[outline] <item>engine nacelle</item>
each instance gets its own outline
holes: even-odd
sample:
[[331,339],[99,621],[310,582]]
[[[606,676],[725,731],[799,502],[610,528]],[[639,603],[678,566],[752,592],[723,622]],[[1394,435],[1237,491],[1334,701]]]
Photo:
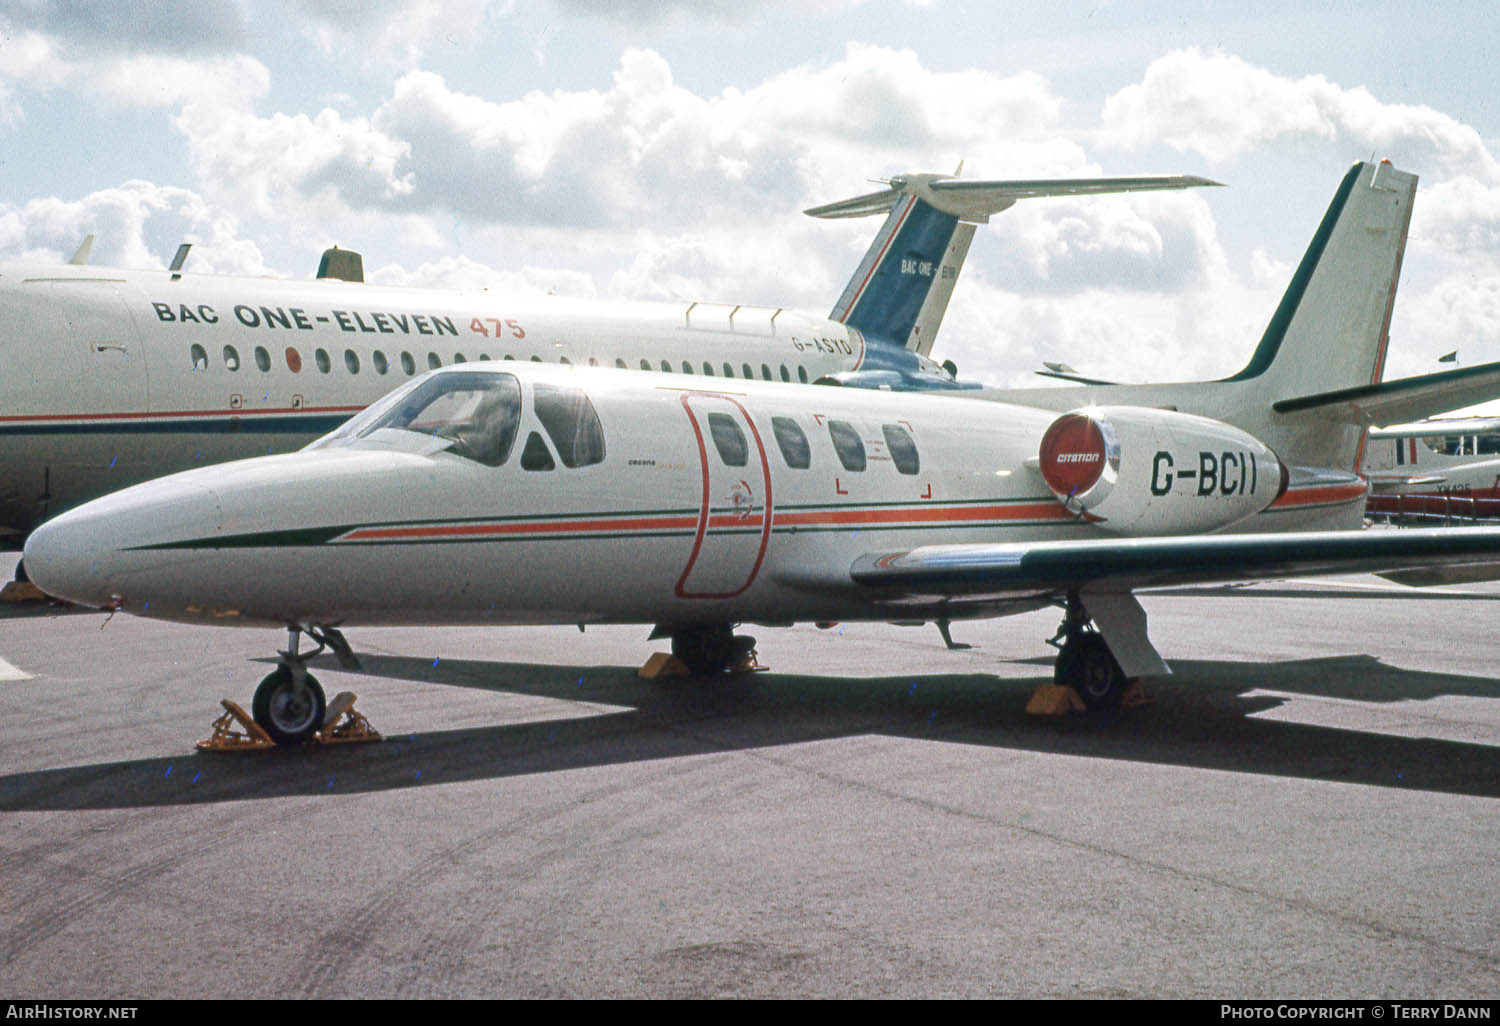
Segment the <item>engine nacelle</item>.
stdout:
[[1049,488],[1070,510],[1108,530],[1123,535],[1188,534],[1224,529],[1267,508],[1285,490],[1288,474],[1273,450],[1246,432],[1225,423],[1189,414],[1140,407],[1086,407],[1060,416],[1043,435],[1039,451],[1039,468]]

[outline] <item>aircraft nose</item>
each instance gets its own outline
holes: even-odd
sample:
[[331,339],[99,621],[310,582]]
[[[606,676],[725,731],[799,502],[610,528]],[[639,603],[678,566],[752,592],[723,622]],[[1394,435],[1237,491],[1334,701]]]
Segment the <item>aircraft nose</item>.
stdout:
[[100,590],[104,583],[104,577],[99,571],[100,539],[88,524],[68,513],[45,523],[32,532],[24,545],[23,558],[28,576],[46,595],[85,605],[102,606],[110,603]]
[[170,572],[170,564],[191,556],[148,559],[152,546],[175,537],[186,520],[216,520],[217,498],[208,488],[193,484],[146,492],[152,485],[139,486],[93,501],[51,519],[34,530],[25,543],[23,557],[28,576],[45,594],[82,605],[104,607],[131,600],[133,591],[142,591],[148,564],[152,573]]

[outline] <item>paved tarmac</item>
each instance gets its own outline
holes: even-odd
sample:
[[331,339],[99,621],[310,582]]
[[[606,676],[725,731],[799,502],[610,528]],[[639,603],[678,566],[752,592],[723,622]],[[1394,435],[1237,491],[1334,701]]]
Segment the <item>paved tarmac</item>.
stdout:
[[329,694],[349,688],[387,741],[374,745],[222,755],[194,753],[225,696],[246,704],[285,636],[277,631],[183,627],[100,613],[0,612],[0,995],[17,998],[358,997],[922,997],[1493,998],[1500,993],[1500,707],[1494,636],[1500,587],[1452,589],[1428,596],[1356,579],[1146,596],[1154,637],[1176,674],[1150,687],[1156,703],[1107,717],[1031,718],[1022,711],[1033,688],[1049,679],[1053,612],[953,627],[969,651],[945,652],[936,630],[875,625],[755,631],[768,672],[718,680],[639,681],[634,671],[655,648],[641,628],[350,629],[366,672],[350,673],[321,657],[314,668]]

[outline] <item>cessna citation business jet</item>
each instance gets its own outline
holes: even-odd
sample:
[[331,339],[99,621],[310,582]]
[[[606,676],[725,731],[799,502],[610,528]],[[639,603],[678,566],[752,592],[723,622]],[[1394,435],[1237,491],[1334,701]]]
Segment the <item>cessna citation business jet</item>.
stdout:
[[[302,451],[180,473],[99,499],[48,521],[30,535],[24,559],[46,592],[75,602],[184,622],[287,627],[292,641],[254,697],[254,716],[276,741],[295,744],[321,727],[326,701],[296,644],[301,632],[349,657],[340,629],[353,625],[646,623],[672,638],[673,651],[699,674],[727,669],[745,647],[732,625],[848,620],[934,621],[1003,615],[1056,603],[1065,610],[1056,675],[1095,706],[1114,704],[1129,678],[1169,672],[1150,641],[1135,590],[1160,585],[1372,570],[1415,581],[1500,576],[1500,530],[1334,531],[1359,523],[1366,483],[1352,472],[1363,436],[1303,412],[1310,400],[1281,391],[1291,385],[1350,401],[1350,376],[1368,386],[1378,369],[1415,179],[1382,164],[1353,169],[1251,365],[1234,379],[1238,424],[1151,405],[1091,405],[1067,411],[956,396],[909,394],[503,362],[444,367],[410,382]],[[1442,376],[1401,384],[1405,397],[1457,388]]]
[[0,535],[18,538],[42,519],[94,496],[172,471],[306,445],[402,382],[437,366],[491,359],[642,369],[737,380],[814,381],[894,389],[967,388],[928,355],[976,225],[1023,198],[1179,188],[1215,184],[1199,178],[1170,177],[988,182],[911,174],[879,192],[808,211],[820,217],[890,213],[829,318],[748,306],[580,301],[555,297],[524,298],[364,285],[356,254],[331,249],[316,282],[192,275],[182,272],[183,248],[170,271],[124,271],[86,265],[87,243],[69,265],[0,266]]

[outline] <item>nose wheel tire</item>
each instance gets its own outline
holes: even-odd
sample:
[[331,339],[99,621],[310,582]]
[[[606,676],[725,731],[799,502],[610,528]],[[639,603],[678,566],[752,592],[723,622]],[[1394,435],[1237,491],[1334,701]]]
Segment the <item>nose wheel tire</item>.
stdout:
[[1075,689],[1088,709],[1093,711],[1117,708],[1129,682],[1102,637],[1096,633],[1079,633],[1068,639],[1059,653],[1055,666],[1054,681]]
[[322,725],[326,710],[326,699],[322,688],[314,677],[304,672],[297,673],[283,664],[266,677],[257,688],[252,703],[252,717],[278,745],[295,745],[308,742]]

